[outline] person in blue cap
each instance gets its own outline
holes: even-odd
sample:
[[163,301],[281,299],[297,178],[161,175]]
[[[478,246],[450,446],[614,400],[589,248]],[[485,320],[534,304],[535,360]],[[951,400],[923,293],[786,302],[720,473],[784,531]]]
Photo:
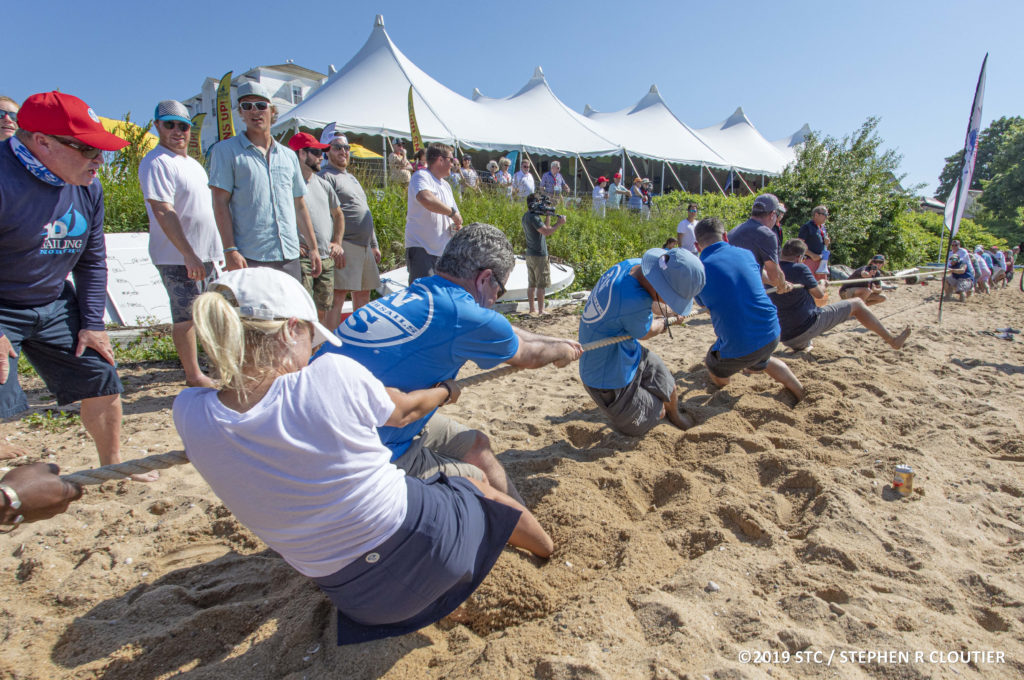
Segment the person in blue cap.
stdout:
[[579,341],[584,344],[627,334],[631,339],[585,352],[580,359],[580,376],[585,388],[614,429],[624,434],[638,436],[650,431],[663,417],[684,431],[693,424],[692,419],[678,410],[678,392],[674,377],[659,356],[638,342],[669,330],[672,313],[683,316],[691,312],[694,296],[700,292],[705,282],[704,268],[696,256],[682,249],[665,250],[656,248],[647,251],[641,258],[628,259],[617,264],[602,275],[589,298],[579,325]]

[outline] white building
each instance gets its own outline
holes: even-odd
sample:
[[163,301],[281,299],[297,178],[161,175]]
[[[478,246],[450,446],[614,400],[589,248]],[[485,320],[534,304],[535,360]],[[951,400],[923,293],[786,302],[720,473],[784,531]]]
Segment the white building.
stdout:
[[[284,64],[255,67],[232,78],[231,97],[235,131],[241,130],[242,124],[237,112],[237,86],[246,81],[255,81],[263,85],[270,94],[279,116],[284,114],[302,101],[327,80],[327,75],[295,64],[290,60]],[[207,113],[202,129],[202,143],[204,151],[216,140],[217,133],[216,118],[216,103],[219,78],[207,77],[203,83],[201,92],[183,101],[192,116],[201,113]]]

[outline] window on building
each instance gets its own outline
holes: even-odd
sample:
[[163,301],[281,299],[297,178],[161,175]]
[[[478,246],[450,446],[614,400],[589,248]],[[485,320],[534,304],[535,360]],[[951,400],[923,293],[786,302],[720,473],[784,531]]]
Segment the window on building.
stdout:
[[302,90],[301,86],[295,85],[291,86],[292,96],[292,104],[298,104],[302,102],[303,98]]

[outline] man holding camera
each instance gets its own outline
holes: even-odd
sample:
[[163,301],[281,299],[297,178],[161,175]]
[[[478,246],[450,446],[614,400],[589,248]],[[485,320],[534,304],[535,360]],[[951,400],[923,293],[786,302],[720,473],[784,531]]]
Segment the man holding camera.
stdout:
[[882,288],[880,283],[872,281],[862,281],[862,279],[876,279],[882,276],[881,268],[885,265],[885,255],[877,254],[871,258],[868,264],[853,271],[849,280],[858,282],[845,284],[840,289],[840,298],[844,300],[859,298],[867,305],[873,305],[886,301],[887,297],[881,292]]
[[[550,284],[549,261],[546,242],[546,237],[552,234],[566,222],[565,215],[555,215],[555,211],[544,194],[535,192],[527,197],[528,210],[521,219],[526,242],[526,259],[528,274],[528,297],[530,314],[544,315],[545,290]],[[555,224],[551,224],[551,216],[557,217]]]

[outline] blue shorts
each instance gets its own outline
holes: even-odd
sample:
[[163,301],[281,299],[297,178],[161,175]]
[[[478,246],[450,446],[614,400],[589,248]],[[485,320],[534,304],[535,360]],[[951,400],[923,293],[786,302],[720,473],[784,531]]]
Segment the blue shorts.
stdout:
[[[48,304],[29,308],[19,308],[0,304],[0,326],[17,354],[23,353],[57,399],[58,405],[73,403],[82,399],[123,393],[123,388],[115,368],[92,349],[86,349],[81,357],[74,356],[80,324],[79,308],[75,292],[70,283],[66,283],[58,299]],[[28,409],[27,399],[19,383],[17,373],[17,359],[8,357],[10,373],[7,382],[0,386],[0,417],[11,417]]]
[[406,477],[408,508],[403,525],[383,543],[332,575],[313,579],[338,608],[338,645],[352,644],[410,633],[435,622],[448,615],[470,596],[491,570],[516,526],[521,513],[513,508],[484,498],[472,483],[461,477],[448,478],[442,473],[427,481]]

